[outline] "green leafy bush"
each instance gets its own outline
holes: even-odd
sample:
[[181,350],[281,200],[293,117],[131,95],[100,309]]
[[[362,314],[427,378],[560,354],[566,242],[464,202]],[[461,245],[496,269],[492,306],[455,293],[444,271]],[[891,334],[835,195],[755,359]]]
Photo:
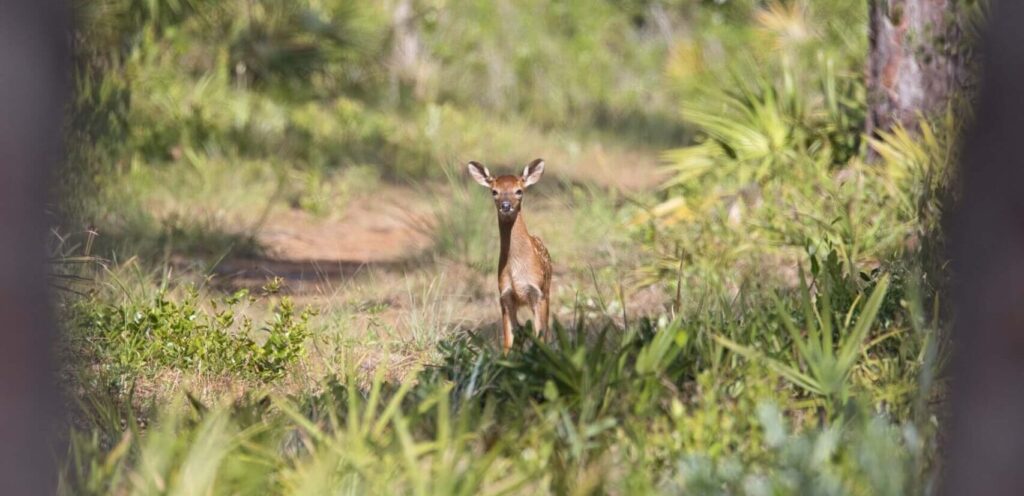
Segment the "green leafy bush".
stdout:
[[304,343],[309,334],[308,325],[311,309],[297,313],[290,299],[284,298],[279,302],[266,322],[260,326],[239,312],[239,303],[250,298],[245,290],[220,300],[210,300],[207,306],[202,305],[195,290],[190,288],[179,302],[163,291],[148,301],[136,302],[130,301],[117,304],[88,299],[77,302],[73,310],[76,333],[85,351],[96,358],[116,378],[126,382],[140,374],[165,368],[201,373],[226,373],[271,380],[282,376],[288,367],[302,355]]
[[837,77],[832,60],[825,60],[818,79],[800,88],[791,69],[787,68],[777,83],[759,75],[750,83],[737,76],[724,88],[683,107],[683,116],[700,130],[700,143],[666,152],[665,156],[673,175],[664,185],[678,196],[686,199],[686,203],[665,202],[658,208],[660,215],[686,220],[705,212],[708,207],[751,188],[763,188],[771,181],[799,181],[807,176],[806,170],[822,173],[845,165],[861,151],[860,131],[864,122],[863,88],[854,76]]

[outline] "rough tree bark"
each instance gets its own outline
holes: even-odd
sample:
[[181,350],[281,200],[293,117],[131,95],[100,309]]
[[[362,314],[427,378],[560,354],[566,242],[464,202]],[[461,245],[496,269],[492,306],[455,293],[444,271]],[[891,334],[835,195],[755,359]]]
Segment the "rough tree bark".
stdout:
[[899,124],[914,129],[921,113],[926,116],[944,109],[951,96],[965,87],[968,81],[967,53],[964,32],[967,16],[966,0],[869,0],[869,41],[870,49],[867,72],[868,107],[867,132],[869,136]]

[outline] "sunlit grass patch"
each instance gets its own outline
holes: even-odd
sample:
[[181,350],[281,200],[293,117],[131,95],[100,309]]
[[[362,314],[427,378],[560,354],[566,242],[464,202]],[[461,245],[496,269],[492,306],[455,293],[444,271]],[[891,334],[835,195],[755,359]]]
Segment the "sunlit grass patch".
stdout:
[[94,362],[100,379],[110,381],[119,388],[128,389],[136,378],[151,376],[165,368],[200,374],[237,374],[242,377],[270,380],[283,376],[287,368],[303,354],[305,341],[309,335],[308,324],[311,310],[300,311],[286,298],[278,301],[265,322],[255,321],[244,313],[244,306],[254,304],[257,300],[244,290],[224,298],[201,301],[196,288],[187,288],[179,300],[161,290],[152,298],[138,300],[126,298],[118,302],[109,303],[94,299],[84,299],[75,303],[70,310],[72,326],[75,330],[69,345]]

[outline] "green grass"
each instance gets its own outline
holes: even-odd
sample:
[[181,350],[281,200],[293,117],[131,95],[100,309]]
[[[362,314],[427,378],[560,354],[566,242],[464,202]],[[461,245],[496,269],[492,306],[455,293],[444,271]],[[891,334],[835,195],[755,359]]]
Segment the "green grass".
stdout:
[[304,344],[309,335],[308,324],[311,310],[298,311],[287,297],[276,302],[265,322],[255,322],[245,314],[245,307],[258,301],[245,290],[201,304],[196,288],[189,287],[178,301],[162,290],[150,299],[138,300],[127,298],[118,304],[111,304],[95,299],[80,299],[71,309],[70,323],[75,332],[70,338],[70,346],[100,368],[98,376],[111,378],[119,385],[126,385],[168,367],[200,374],[216,374],[228,371],[244,376],[270,380],[283,376],[286,368],[302,357]]
[[[935,488],[949,345],[941,217],[948,204],[958,128],[951,118],[922,123],[920,135],[897,129],[868,140],[861,135],[866,103],[858,75],[866,48],[864,4],[817,2],[413,2],[423,57],[414,72],[393,71],[391,11],[375,2],[115,2],[81,4],[79,88],[69,127],[70,168],[63,179],[65,225],[57,228],[55,273],[76,292],[61,293],[65,387],[74,404],[60,476],[60,494],[925,494]],[[494,274],[498,237],[491,198],[466,179],[462,163],[481,159],[496,173],[516,172],[537,155],[546,158],[550,171],[524,200],[530,231],[544,240],[555,262],[554,341],[540,343],[524,328],[508,356],[499,352]],[[313,260],[317,273],[303,280],[294,275],[309,254],[274,253],[273,235],[320,249],[338,241],[319,230],[356,225],[371,208],[390,202],[426,241],[419,251],[357,267],[359,260]],[[237,260],[280,263],[281,281],[220,273],[218,265]],[[663,169],[652,168],[663,148]]]
[[[623,329],[608,323],[577,321],[569,329],[557,324],[554,344],[537,343],[524,331],[511,355],[502,358],[490,345],[462,335],[440,343],[441,360],[400,384],[384,383],[379,376],[364,390],[350,380],[329,381],[324,392],[268,397],[246,395],[232,405],[169,405],[150,429],[130,423],[94,438],[85,433],[74,434],[70,449],[80,457],[101,457],[102,466],[69,466],[65,472],[66,491],[90,487],[144,494],[165,484],[164,491],[233,493],[257,490],[291,495],[336,488],[354,492],[497,493],[536,490],[564,493],[578,491],[645,492],[718,488],[727,492],[754,492],[758,486],[784,492],[902,494],[922,489],[920,476],[929,460],[920,431],[932,428],[898,416],[878,416],[869,394],[872,383],[856,373],[839,374],[831,385],[860,393],[838,398],[831,389],[807,386],[797,373],[765,374],[766,370],[785,370],[769,361],[766,369],[727,357],[719,366],[702,360],[716,343],[698,338],[708,333],[738,340],[748,336],[771,339],[763,321],[731,320],[721,326],[705,327],[689,316],[662,323],[643,320]],[[837,361],[851,371],[866,367],[865,361],[890,355],[859,340],[858,336],[884,334],[887,326],[876,316],[886,292],[884,278],[873,292],[855,296],[868,301],[851,334],[841,333]],[[768,313],[773,299],[780,308],[811,297],[804,288],[791,296],[767,297],[748,313]],[[808,353],[799,335],[774,334],[780,353]],[[936,364],[907,359],[897,366],[918,369]]]

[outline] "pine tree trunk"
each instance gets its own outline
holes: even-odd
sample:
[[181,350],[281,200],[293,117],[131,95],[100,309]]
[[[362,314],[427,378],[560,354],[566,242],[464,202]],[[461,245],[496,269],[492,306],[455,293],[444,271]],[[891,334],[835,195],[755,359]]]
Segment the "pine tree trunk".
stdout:
[[867,74],[868,106],[867,131],[869,136],[899,124],[912,129],[922,115],[927,116],[944,110],[951,96],[966,87],[968,73],[964,31],[967,15],[963,0],[869,0],[870,20],[870,49]]

